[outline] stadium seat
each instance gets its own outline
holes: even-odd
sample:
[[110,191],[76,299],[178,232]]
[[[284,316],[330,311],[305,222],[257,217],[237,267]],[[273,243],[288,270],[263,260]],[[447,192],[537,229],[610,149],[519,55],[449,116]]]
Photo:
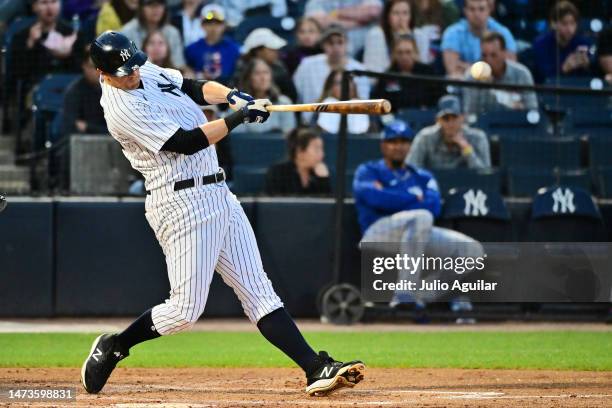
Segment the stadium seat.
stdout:
[[595,178],[597,188],[598,196],[605,198],[612,198],[612,166],[600,166],[597,170]]
[[236,194],[242,195],[249,194],[259,194],[263,192],[265,184],[265,178],[268,168],[260,166],[240,165],[235,165],[233,171],[233,181],[231,190]]
[[438,183],[440,191],[443,195],[447,195],[451,189],[471,188],[480,189],[487,192],[501,193],[501,175],[498,169],[490,168],[492,169],[482,169],[478,170],[466,169],[436,169],[432,171]]
[[268,167],[273,164],[283,161],[287,157],[286,148],[286,142],[281,132],[272,132],[270,133],[238,133],[234,134],[229,138],[233,161],[237,166],[253,166]]
[[489,138],[497,138],[501,139],[509,137],[541,137],[546,135],[546,117],[543,113],[534,111],[516,111],[508,110],[506,111],[491,111],[479,115],[474,127],[481,129],[486,132]]
[[607,240],[607,233],[599,209],[589,193],[583,189],[564,186],[554,186],[540,191],[534,198],[532,208],[527,240],[534,242],[602,242]]
[[32,110],[34,114],[34,122],[35,126],[34,135],[34,148],[38,149],[42,148],[45,142],[49,141],[53,143],[57,141],[51,138],[50,125],[54,120],[55,116],[62,110],[65,92],[69,85],[77,79],[80,75],[72,74],[49,74],[36,86],[33,92],[33,105]]
[[434,124],[436,120],[436,110],[410,109],[399,109],[396,115],[397,118],[403,120],[408,123],[415,132],[419,131],[423,128]]
[[587,191],[591,191],[591,177],[589,171],[585,169],[567,170],[562,170],[551,168],[545,168],[521,166],[515,166],[508,169],[508,192],[511,196],[524,197],[528,196],[530,197],[537,193],[538,190],[543,187],[562,185],[581,188]]
[[607,136],[612,138],[612,109],[576,108],[571,111],[567,121],[568,123],[568,132],[573,135],[580,136],[584,135],[591,136]]
[[558,138],[545,138],[527,139],[519,137],[513,137],[500,140],[500,166],[507,168],[513,166],[524,166],[546,168],[551,168],[558,167],[568,169],[580,168],[580,139],[570,137]]
[[[367,161],[381,158],[380,145],[380,138],[378,134],[349,134],[347,137],[346,171],[353,172],[361,164]],[[329,133],[322,133],[322,138],[324,142],[325,157],[324,161],[332,171],[336,168],[337,162],[337,157],[338,135]]]
[[594,170],[601,166],[608,166],[612,165],[612,133],[609,137],[591,137],[588,139],[589,147],[589,162],[590,168]]
[[[586,94],[577,94],[545,92],[540,94],[541,102],[545,107],[557,109],[582,109],[586,108],[590,109],[599,110],[601,106],[606,106],[610,96],[597,96]],[[591,90],[591,85],[592,77],[555,77],[545,79],[545,85],[562,87],[583,88],[587,90]]]
[[514,236],[510,216],[502,197],[499,193],[471,188],[473,189],[452,189],[449,195],[445,198],[440,225],[463,233],[481,242],[510,242],[514,240]]

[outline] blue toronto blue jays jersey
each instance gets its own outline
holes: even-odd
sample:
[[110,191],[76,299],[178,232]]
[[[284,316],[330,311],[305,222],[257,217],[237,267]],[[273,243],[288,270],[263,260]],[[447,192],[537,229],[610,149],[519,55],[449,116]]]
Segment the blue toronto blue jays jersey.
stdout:
[[[353,188],[359,223],[363,234],[368,227],[382,217],[406,210],[423,209],[429,210],[435,218],[439,215],[441,207],[441,199],[437,184],[432,174],[425,170],[408,165],[400,169],[390,169],[382,159],[377,161],[371,161],[360,165],[356,171],[353,183]],[[377,186],[377,181],[382,187]]]

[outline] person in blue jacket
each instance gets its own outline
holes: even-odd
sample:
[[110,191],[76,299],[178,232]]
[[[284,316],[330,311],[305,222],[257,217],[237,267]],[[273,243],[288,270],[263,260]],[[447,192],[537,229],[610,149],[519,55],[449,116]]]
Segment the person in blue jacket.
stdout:
[[[430,172],[404,163],[415,132],[402,120],[394,120],[383,129],[381,145],[382,159],[363,163],[357,168],[353,183],[353,188],[359,222],[363,236],[361,242],[383,242],[398,243],[400,252],[415,257],[425,256],[436,257],[482,257],[483,251],[481,244],[469,237],[456,231],[434,226],[434,220],[441,212],[441,197],[436,180]],[[395,291],[390,306],[395,307],[401,304],[417,302],[421,304],[432,301],[444,293],[437,291],[417,291],[414,296],[407,291]],[[413,275],[408,277],[409,271],[401,270],[397,280],[429,280],[453,277],[447,273],[442,275],[437,271],[428,271],[428,275],[423,277],[420,269]],[[456,309],[471,310],[469,302],[462,302]]]

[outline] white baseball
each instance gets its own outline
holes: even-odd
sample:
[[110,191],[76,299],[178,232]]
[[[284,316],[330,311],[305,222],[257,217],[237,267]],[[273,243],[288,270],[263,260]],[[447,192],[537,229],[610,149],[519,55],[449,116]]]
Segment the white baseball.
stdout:
[[481,81],[487,80],[491,77],[492,71],[491,66],[487,63],[483,61],[478,61],[471,66],[470,71],[471,76],[475,79]]

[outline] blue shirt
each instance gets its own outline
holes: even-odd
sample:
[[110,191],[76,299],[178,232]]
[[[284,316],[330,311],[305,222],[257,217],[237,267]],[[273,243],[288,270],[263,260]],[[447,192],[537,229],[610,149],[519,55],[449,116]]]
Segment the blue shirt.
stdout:
[[197,72],[204,72],[209,79],[229,79],[234,73],[236,62],[240,55],[239,45],[228,37],[224,37],[220,42],[214,45],[210,45],[203,39],[196,41],[185,49],[185,57],[187,64]]
[[[460,21],[448,27],[444,32],[441,45],[443,51],[448,50],[457,52],[461,60],[468,63],[473,63],[481,59],[481,53],[480,38],[474,35],[470,30],[469,25],[466,19],[461,19]],[[514,37],[508,29],[490,16],[487,23],[487,31],[492,31],[500,33],[504,37],[506,44],[506,49],[510,52],[517,53],[517,46]]]
[[[408,165],[401,169],[390,169],[382,159],[375,161],[370,161],[360,165],[356,171],[353,183],[353,189],[358,215],[358,220],[363,233],[374,223],[381,218],[404,210],[425,209],[430,211],[434,217],[440,215],[441,201],[437,183],[430,172]],[[375,186],[375,180],[384,186],[381,190]]]
[[[567,57],[576,50],[579,46],[585,46],[589,47],[591,44],[587,38],[577,35],[576,34],[565,47],[559,48],[554,31],[549,31],[536,38],[533,45],[535,76],[536,82],[542,82],[547,78],[553,77],[557,76],[557,72],[561,73],[561,67]],[[573,75],[588,74],[588,70],[580,70],[570,73]]]

